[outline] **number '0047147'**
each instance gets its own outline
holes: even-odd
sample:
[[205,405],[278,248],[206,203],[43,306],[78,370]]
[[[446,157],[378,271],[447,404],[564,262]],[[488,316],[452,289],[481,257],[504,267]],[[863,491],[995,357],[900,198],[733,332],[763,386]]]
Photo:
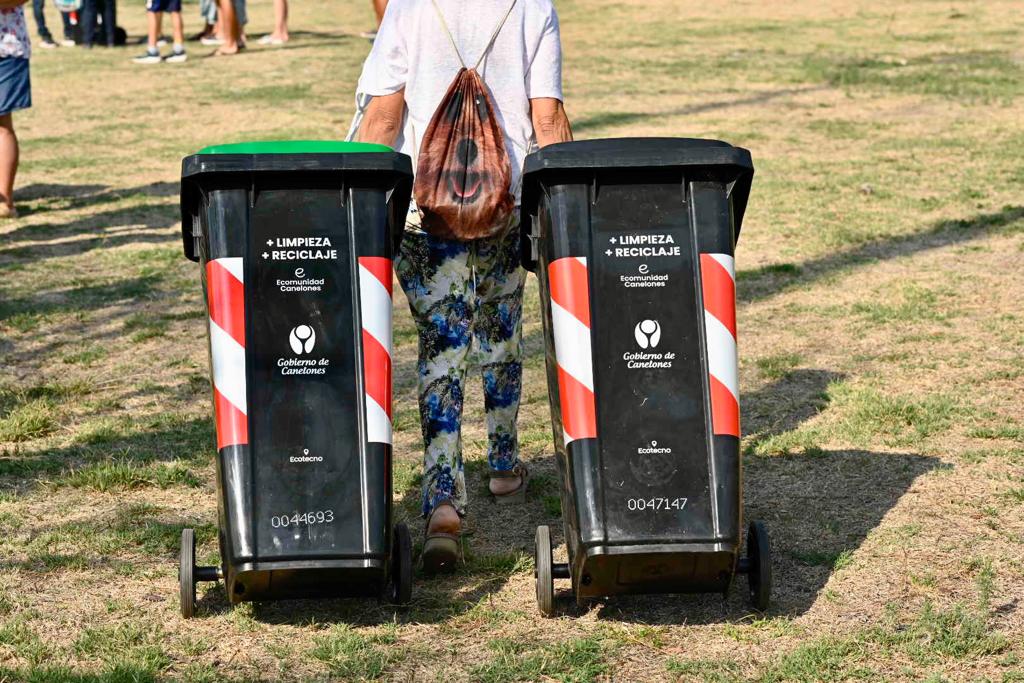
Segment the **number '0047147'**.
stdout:
[[631,511],[682,511],[687,504],[688,498],[682,497],[675,498],[661,497],[653,497],[651,498],[631,498],[627,500],[627,509]]

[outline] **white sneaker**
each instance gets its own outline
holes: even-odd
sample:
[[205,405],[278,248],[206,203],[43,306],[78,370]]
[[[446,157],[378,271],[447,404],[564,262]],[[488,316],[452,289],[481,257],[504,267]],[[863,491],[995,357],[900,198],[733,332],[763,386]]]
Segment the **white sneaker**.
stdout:
[[172,54],[166,57],[164,61],[168,63],[183,63],[187,61],[187,54],[183,48],[182,50],[173,52]]
[[200,38],[200,43],[204,46],[218,46],[223,44],[223,40],[221,38],[213,36],[208,36]]
[[59,45],[62,47],[74,47],[77,45],[73,39],[66,39],[59,41]]
[[141,55],[133,58],[133,62],[139,64],[156,64],[161,63],[162,59],[157,49],[152,49]]

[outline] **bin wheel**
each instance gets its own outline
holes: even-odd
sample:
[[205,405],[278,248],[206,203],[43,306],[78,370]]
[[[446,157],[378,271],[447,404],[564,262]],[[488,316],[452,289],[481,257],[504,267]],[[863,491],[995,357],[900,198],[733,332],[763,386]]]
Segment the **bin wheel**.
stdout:
[[179,563],[180,600],[182,616],[187,619],[194,617],[196,605],[195,558],[195,534],[193,529],[187,528],[182,530]]
[[747,542],[747,551],[749,567],[748,580],[751,604],[759,611],[764,611],[768,609],[770,603],[772,578],[771,555],[769,536],[765,525],[759,521],[752,521],[748,527]]
[[397,523],[394,528],[393,532],[391,580],[391,600],[396,604],[406,604],[411,601],[413,564],[413,554],[411,536],[406,523]]
[[538,526],[536,534],[535,561],[536,593],[537,602],[539,610],[544,617],[551,617],[554,611],[553,602],[554,589],[552,571],[552,551],[550,535],[550,530],[548,526]]

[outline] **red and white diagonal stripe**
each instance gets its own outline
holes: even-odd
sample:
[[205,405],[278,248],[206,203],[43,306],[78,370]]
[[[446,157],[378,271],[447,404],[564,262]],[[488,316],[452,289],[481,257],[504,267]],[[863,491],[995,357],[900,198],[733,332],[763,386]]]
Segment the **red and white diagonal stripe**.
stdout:
[[740,434],[735,282],[735,268],[733,255],[702,252],[700,259],[706,342],[711,400],[713,434],[718,435],[730,435],[738,438]]
[[248,444],[246,377],[243,259],[239,257],[212,259],[207,264],[207,291],[217,439],[218,450],[227,446]]
[[577,439],[596,438],[596,410],[594,390],[588,273],[586,257],[565,257],[551,262],[548,267],[548,275],[556,362],[558,367],[559,394],[565,444]]
[[367,442],[392,443],[392,390],[391,363],[392,339],[392,260],[382,257],[359,257],[360,312],[362,324],[363,368],[365,395],[365,415]]

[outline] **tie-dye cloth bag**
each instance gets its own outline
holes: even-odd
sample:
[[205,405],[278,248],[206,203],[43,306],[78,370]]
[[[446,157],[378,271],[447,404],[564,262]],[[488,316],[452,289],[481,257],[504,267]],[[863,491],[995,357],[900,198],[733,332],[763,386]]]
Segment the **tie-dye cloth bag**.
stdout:
[[[460,55],[461,68],[436,110],[421,141],[414,184],[415,202],[422,214],[422,228],[435,236],[466,241],[493,236],[507,227],[514,207],[514,199],[510,190],[511,167],[502,132],[486,87],[477,70],[514,7],[514,0],[495,31],[474,68],[468,68]],[[435,1],[437,14],[457,54],[459,50]]]

